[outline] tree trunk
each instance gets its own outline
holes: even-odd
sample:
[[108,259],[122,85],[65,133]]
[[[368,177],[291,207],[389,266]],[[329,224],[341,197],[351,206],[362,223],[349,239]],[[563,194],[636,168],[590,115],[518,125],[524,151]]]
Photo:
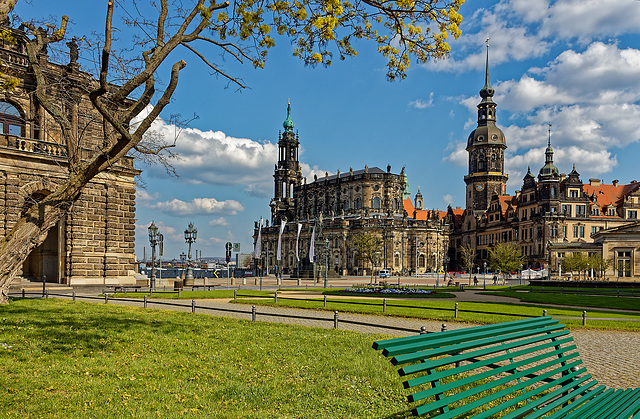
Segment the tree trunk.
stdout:
[[60,206],[52,207],[46,199],[31,207],[24,216],[20,218],[18,222],[10,232],[5,236],[0,245],[0,304],[7,304],[9,288],[30,252],[44,242],[50,229],[64,216],[65,212]]

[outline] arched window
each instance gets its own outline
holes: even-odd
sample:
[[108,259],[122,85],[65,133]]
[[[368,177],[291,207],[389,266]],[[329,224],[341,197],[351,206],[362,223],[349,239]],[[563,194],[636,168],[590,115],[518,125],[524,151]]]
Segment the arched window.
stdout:
[[21,114],[19,110],[13,105],[7,102],[0,101],[0,123],[2,126],[2,133],[7,134],[19,136],[24,136],[24,128],[25,128]]
[[381,204],[380,197],[375,197],[373,198],[372,203],[372,208],[376,209],[380,209],[380,202]]
[[478,171],[485,171],[485,159],[483,155],[481,153],[478,158]]
[[360,198],[356,198],[355,203],[355,209],[361,209],[362,206]]
[[400,258],[398,254],[397,253],[394,257],[394,265],[395,267],[399,267],[400,265]]
[[420,254],[418,257],[418,267],[423,268],[425,267],[425,258],[423,254]]
[[556,192],[555,187],[551,187],[550,192],[550,196],[551,198],[555,198],[556,194]]

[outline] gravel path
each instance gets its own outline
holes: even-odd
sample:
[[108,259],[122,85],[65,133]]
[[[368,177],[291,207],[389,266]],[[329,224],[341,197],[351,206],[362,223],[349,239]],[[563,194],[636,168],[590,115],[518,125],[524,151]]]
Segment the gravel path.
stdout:
[[[617,388],[640,387],[640,331],[610,331],[577,329],[571,331],[582,359],[589,373],[602,384]],[[411,318],[388,317],[347,313],[339,313],[339,329],[348,330],[364,333],[376,333],[399,336],[405,336],[413,333],[418,333],[423,325],[429,332],[437,332],[441,330],[442,322]],[[329,311],[306,310],[278,307],[258,306],[256,320],[261,321],[300,325],[311,327],[334,328],[334,313]],[[226,300],[198,300],[196,312],[251,320],[251,305],[231,304]],[[191,303],[187,300],[166,300],[148,299],[148,308],[169,309],[183,311],[191,311]],[[141,300],[127,299],[109,299],[110,304],[130,305],[139,307],[143,304]],[[472,324],[457,322],[451,322],[446,325],[449,330],[472,326]],[[383,325],[409,330],[393,330],[374,326]],[[161,305],[163,303],[184,304],[180,307]],[[88,301],[98,302],[102,300],[92,299]],[[352,324],[348,321],[368,324]],[[242,311],[240,313],[223,310]],[[84,299],[78,295],[78,300]],[[324,320],[310,319],[319,318]]]

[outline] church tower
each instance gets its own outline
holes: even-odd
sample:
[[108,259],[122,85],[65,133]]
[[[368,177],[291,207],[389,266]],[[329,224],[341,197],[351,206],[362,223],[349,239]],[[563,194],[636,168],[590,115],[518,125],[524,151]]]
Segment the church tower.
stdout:
[[493,100],[494,90],[489,84],[489,70],[488,39],[487,46],[485,84],[479,93],[482,99],[477,106],[478,112],[477,128],[469,135],[466,150],[469,155],[469,174],[464,178],[466,185],[466,206],[467,210],[483,212],[487,210],[493,195],[501,195],[505,193],[505,188],[508,177],[504,172],[504,151],[507,147],[503,132],[496,125],[496,104]]
[[279,133],[278,150],[278,161],[275,167],[274,176],[275,187],[274,190],[274,196],[270,204],[272,215],[272,224],[280,224],[281,220],[293,221],[295,217],[295,203],[293,195],[293,187],[300,185],[302,177],[300,165],[298,160],[299,146],[299,140],[297,135],[293,133],[294,123],[290,116],[291,108],[288,102],[287,113],[287,117],[283,123],[284,133]]

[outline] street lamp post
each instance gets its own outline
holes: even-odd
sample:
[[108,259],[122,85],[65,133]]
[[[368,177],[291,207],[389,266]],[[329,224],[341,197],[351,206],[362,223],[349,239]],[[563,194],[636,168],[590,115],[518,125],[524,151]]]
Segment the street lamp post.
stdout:
[[180,255],[180,259],[182,263],[181,262],[182,268],[182,274],[181,276],[183,280],[185,276],[185,269],[184,265],[186,260],[186,255],[183,251]]
[[155,271],[156,245],[160,246],[160,254],[162,254],[163,238],[163,234],[159,233],[158,228],[153,221],[148,228],[149,235],[149,239],[152,250],[152,267],[150,281],[150,288],[155,290],[155,280],[156,278]]
[[487,265],[486,260],[483,264],[484,266],[483,283],[483,289],[486,289],[486,281]]
[[325,238],[325,267],[324,284],[324,288],[328,288],[328,269],[329,263],[328,265],[329,251],[329,240]]
[[188,265],[187,270],[186,279],[194,279],[193,272],[191,264],[192,256],[191,247],[192,243],[196,242],[197,234],[197,229],[194,228],[193,223],[189,223],[188,228],[184,231],[185,239],[186,243],[188,243]]

